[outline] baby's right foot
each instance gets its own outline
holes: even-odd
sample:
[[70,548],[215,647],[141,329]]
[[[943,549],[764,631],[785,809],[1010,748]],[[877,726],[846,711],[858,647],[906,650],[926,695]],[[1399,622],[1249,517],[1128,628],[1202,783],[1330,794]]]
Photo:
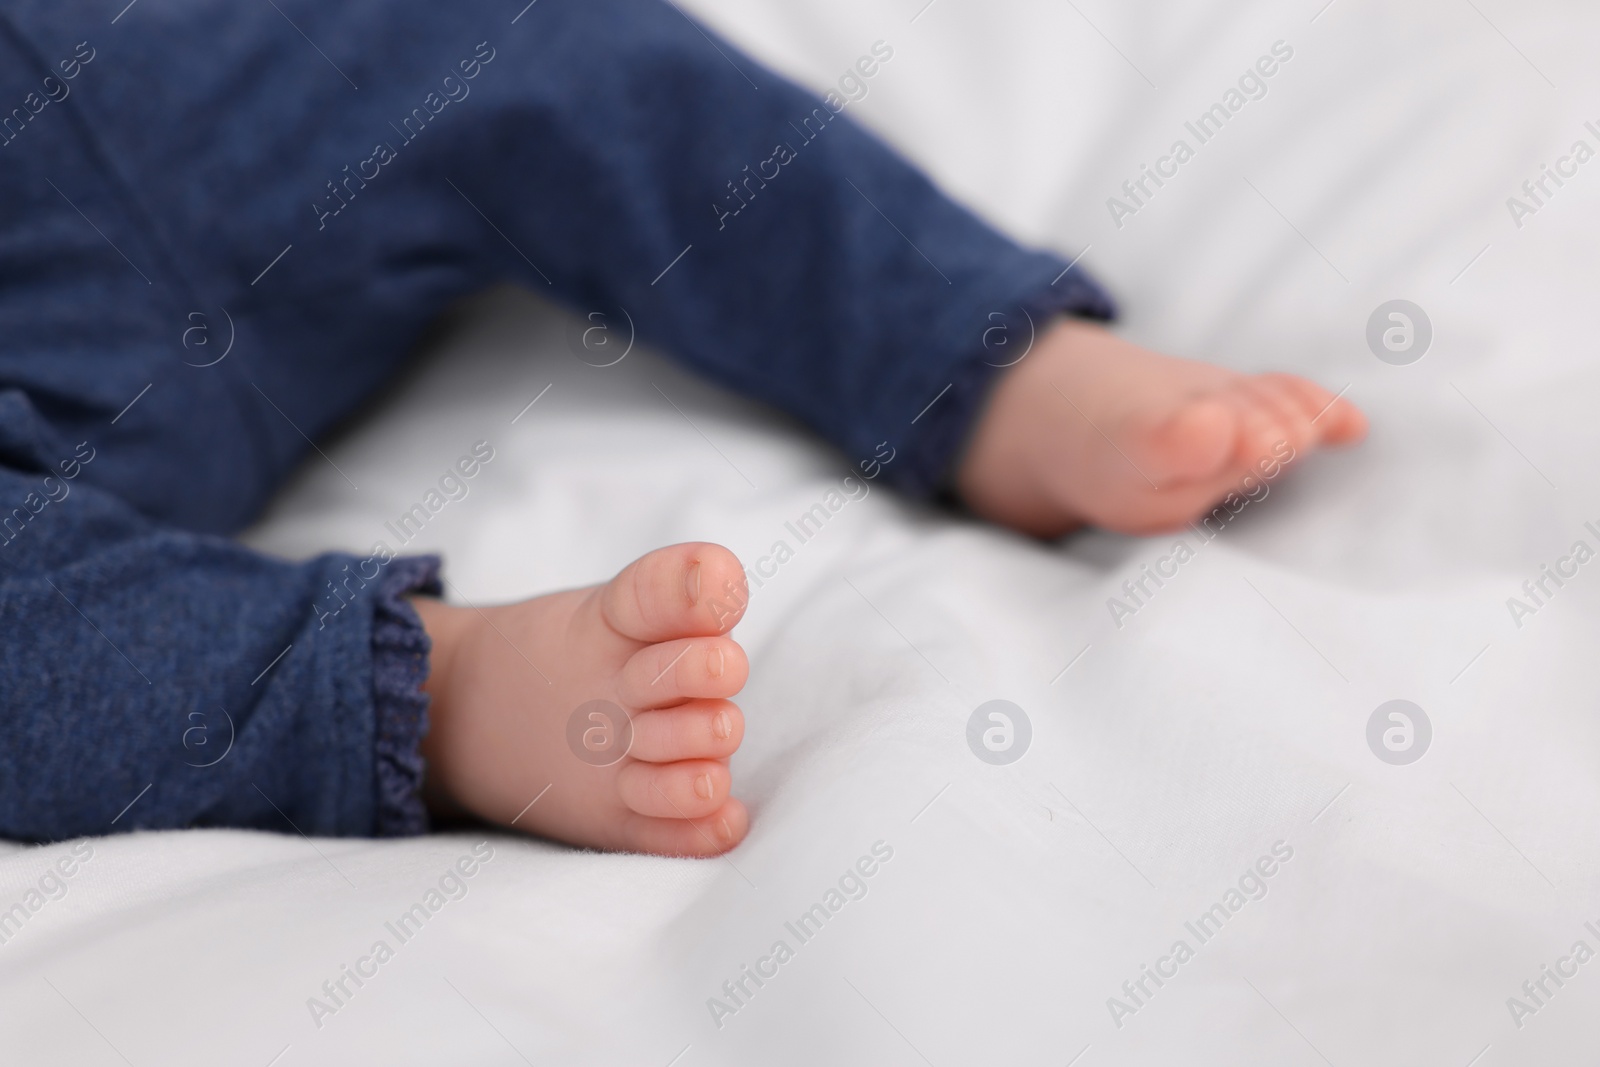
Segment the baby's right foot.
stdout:
[[[429,680],[431,729],[422,746],[428,764],[425,794],[437,815],[463,812],[569,843],[596,848],[693,856],[719,854],[740,842],[749,828],[746,807],[730,795],[729,759],[743,738],[743,713],[728,699],[741,689],[749,672],[745,653],[727,634],[742,614],[748,594],[741,566],[727,548],[691,542],[651,551],[606,584],[478,610],[418,597],[412,601],[434,643]],[[604,749],[596,760],[578,755],[592,735],[603,739],[618,723],[580,713],[576,731],[570,724],[579,707],[598,700],[627,709],[633,738],[625,756]]]

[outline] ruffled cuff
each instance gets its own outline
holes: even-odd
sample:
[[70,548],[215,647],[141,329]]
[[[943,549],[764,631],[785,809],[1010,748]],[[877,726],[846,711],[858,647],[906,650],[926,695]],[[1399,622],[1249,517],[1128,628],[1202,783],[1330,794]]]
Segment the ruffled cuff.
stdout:
[[[997,354],[980,349],[952,369],[949,388],[915,421],[906,463],[885,468],[899,488],[917,497],[951,492],[954,473],[991,391],[1014,362],[1002,363]],[[1062,313],[1104,322],[1116,318],[1117,308],[1109,295],[1082,270],[1074,266],[1058,277],[1056,282],[1018,301],[1036,335],[1044,331],[1051,318]]]
[[380,837],[413,836],[429,831],[428,813],[421,792],[426,767],[419,746],[428,729],[428,697],[422,687],[429,670],[430,640],[417,613],[405,597],[411,593],[439,595],[442,591],[438,575],[441,563],[437,556],[399,557],[390,562],[376,592],[372,641],[375,715],[376,835]]

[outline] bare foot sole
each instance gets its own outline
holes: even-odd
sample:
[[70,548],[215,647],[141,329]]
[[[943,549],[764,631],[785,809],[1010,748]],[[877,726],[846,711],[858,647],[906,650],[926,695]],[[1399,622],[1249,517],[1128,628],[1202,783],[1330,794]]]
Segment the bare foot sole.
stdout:
[[[747,595],[743,571],[734,555],[718,545],[690,542],[650,552],[603,585],[478,610],[418,597],[413,601],[434,643],[429,681],[431,728],[422,747],[428,766],[425,795],[436,814],[466,813],[579,846],[689,856],[716,855],[736,845],[748,831],[748,812],[731,794],[729,759],[743,739],[743,715],[730,699],[746,681],[749,661],[728,632],[743,613]],[[626,720],[607,707],[625,709]]]

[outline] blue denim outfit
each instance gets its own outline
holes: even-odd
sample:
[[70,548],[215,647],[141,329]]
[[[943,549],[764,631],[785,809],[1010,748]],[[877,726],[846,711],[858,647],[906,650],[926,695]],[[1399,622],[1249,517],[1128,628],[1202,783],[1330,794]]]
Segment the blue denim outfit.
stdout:
[[263,557],[226,539],[258,513],[308,449],[393,377],[432,318],[452,300],[512,279],[575,309],[626,308],[640,335],[706,376],[796,415],[855,457],[890,439],[901,455],[885,474],[913,495],[937,491],[997,373],[984,330],[1062,312],[1108,318],[1111,303],[1081,270],[1000,237],[850,120],[838,95],[820,100],[775,76],[662,0],[342,0],[338,3],[145,0],[92,5],[0,0],[0,836],[40,840],[144,828],[236,826],[332,835],[415,834],[428,826],[419,794],[428,641],[404,595],[437,590],[437,559],[324,556],[296,564]]

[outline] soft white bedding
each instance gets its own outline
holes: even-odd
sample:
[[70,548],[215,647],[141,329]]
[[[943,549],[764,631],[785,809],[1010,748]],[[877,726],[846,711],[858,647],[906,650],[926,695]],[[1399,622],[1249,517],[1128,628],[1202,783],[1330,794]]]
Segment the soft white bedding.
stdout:
[[[416,377],[328,453],[360,491],[316,457],[249,541],[285,555],[367,547],[478,439],[493,443],[495,460],[409,547],[445,552],[457,596],[497,601],[602,579],[648,548],[689,538],[721,541],[753,562],[783,538],[795,552],[756,593],[739,633],[753,659],[746,744],[733,766],[755,816],[750,840],[724,861],[588,854],[493,834],[379,843],[237,833],[142,834],[94,840],[69,877],[46,874],[70,846],[8,850],[0,860],[0,912],[35,889],[44,903],[0,949],[0,1061],[90,1064],[560,1063],[565,1064],[1556,1064],[1595,1048],[1600,966],[1573,945],[1600,952],[1600,733],[1595,714],[1600,566],[1583,566],[1518,626],[1506,602],[1598,525],[1592,265],[1600,227],[1600,161],[1583,165],[1517,226],[1505,201],[1583,140],[1600,149],[1591,48],[1600,20],[1578,3],[1236,3],[698,0],[687,5],[778,67],[822,89],[879,39],[896,52],[852,110],[1010,231],[1083,258],[1124,300],[1127,334],[1144,343],[1245,368],[1294,368],[1348,394],[1373,416],[1371,441],[1277,481],[1118,626],[1106,604],[1174,543],[1089,534],[1049,547],[913,506],[875,488],[799,545],[783,526],[823,499],[851,463],[764,410],[706,388],[642,349],[602,370],[567,353],[564,315],[512,293],[470,307]],[[1266,86],[1118,229],[1105,203],[1280,40],[1294,50]],[[1394,297],[1426,308],[1436,336],[1421,362],[1392,367],[1367,350],[1367,316]],[[992,698],[1025,708],[1034,737],[1020,762],[992,767],[967,748],[967,718]],[[1431,747],[1417,763],[1389,765],[1368,748],[1368,718],[1393,699],[1415,701],[1432,722]],[[330,1015],[307,1006],[382,939],[394,952]],[[748,966],[777,970],[730,1015],[707,1007]],[[839,907],[806,941],[787,927],[818,902]],[[417,902],[438,907],[404,942],[389,926]],[[1204,939],[1188,926],[1219,902],[1229,918]]]

